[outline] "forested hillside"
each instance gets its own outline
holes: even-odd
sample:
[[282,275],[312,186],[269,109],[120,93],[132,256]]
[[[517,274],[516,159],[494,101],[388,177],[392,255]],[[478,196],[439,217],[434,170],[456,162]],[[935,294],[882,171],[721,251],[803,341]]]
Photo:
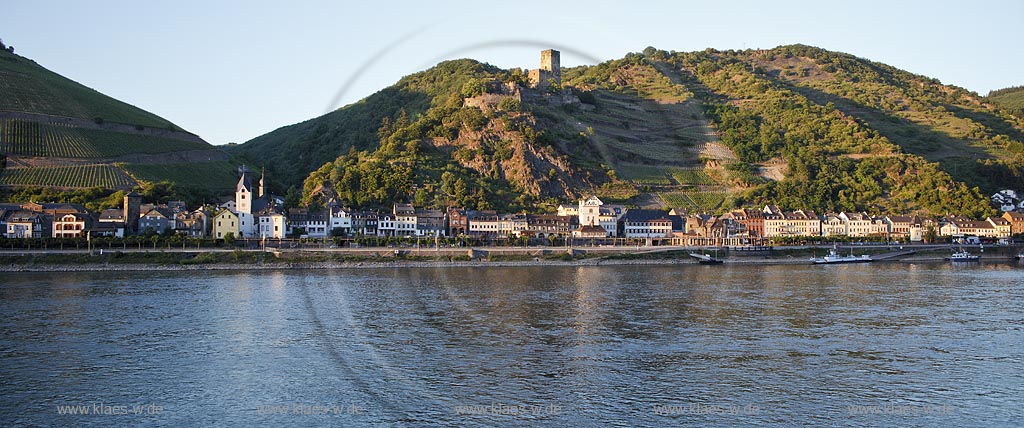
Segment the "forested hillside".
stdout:
[[976,217],[994,212],[985,196],[1003,188],[1024,189],[1024,121],[1012,111],[968,91],[859,57],[796,44],[770,50],[671,52],[652,48],[598,65],[564,69],[561,85],[530,89],[522,69],[502,70],[470,60],[449,61],[412,75],[362,101],[326,115],[261,136],[235,149],[243,157],[265,164],[288,184],[303,187],[305,202],[318,203],[332,197],[352,206],[385,205],[400,199],[426,206],[463,206],[506,209],[551,209],[555,204],[590,192],[627,204],[710,212],[771,202],[787,208],[964,214]]

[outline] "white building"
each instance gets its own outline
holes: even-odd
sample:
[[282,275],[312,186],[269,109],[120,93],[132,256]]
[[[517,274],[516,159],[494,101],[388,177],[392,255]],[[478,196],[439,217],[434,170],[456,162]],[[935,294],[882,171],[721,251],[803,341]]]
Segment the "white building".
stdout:
[[258,224],[258,236],[261,238],[285,238],[286,229],[286,217],[282,214],[272,209],[267,209],[262,212],[256,217]]
[[623,207],[616,205],[605,205],[597,196],[593,195],[581,200],[580,200],[578,209],[579,221],[580,226],[599,226],[606,230],[606,236],[617,237],[618,221],[624,213]]
[[382,214],[378,216],[376,228],[377,236],[384,237],[395,236],[396,226],[395,219],[393,214]]
[[394,204],[393,214],[394,218],[394,234],[398,236],[418,236],[417,229],[418,220],[415,209],[412,204]]
[[557,215],[565,217],[578,217],[580,212],[578,206],[568,205],[562,205],[560,204],[557,209]]
[[872,229],[872,224],[871,217],[864,213],[850,213],[842,212],[839,216],[844,222],[846,226],[846,235],[852,237],[866,237],[871,235]]
[[843,219],[839,215],[832,213],[827,213],[822,217],[821,231],[821,235],[825,237],[834,236],[846,236],[846,224]]
[[640,209],[629,209],[622,218],[624,226],[624,236],[627,238],[666,238],[672,236],[672,221],[666,213],[660,210]]
[[337,230],[346,235],[350,233],[352,229],[352,213],[345,209],[340,207],[332,207],[330,210],[330,230],[332,234]]

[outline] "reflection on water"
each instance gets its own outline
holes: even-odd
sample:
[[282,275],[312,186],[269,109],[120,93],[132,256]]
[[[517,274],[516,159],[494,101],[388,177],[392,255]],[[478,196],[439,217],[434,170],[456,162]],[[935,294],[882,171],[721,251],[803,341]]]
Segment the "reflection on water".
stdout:
[[[1024,392],[1024,276],[1019,266],[878,265],[836,266],[544,267],[209,273],[67,274],[5,274],[0,290],[0,375],[4,385],[0,416],[5,425],[210,425],[214,426],[405,425],[521,425],[620,426],[805,424],[818,425],[1002,426],[1020,423]],[[159,412],[122,415],[61,415],[58,406],[112,406],[154,405]]]

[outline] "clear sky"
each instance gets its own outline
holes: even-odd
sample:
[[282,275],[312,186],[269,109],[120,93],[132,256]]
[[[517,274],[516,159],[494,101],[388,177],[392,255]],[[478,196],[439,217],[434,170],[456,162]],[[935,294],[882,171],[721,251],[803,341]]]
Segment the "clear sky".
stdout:
[[290,5],[283,1],[60,1],[6,0],[0,7],[0,37],[20,53],[65,76],[114,97],[160,115],[215,144],[243,142],[274,129],[322,115],[329,110],[356,101],[442,59],[469,57],[503,67],[536,68],[542,47],[562,48],[563,67],[617,58],[649,46],[676,51],[759,48],[798,43],[854,54],[984,94],[993,89],[1024,85],[1024,57],[1019,49],[1024,38],[1024,2],[1020,1],[763,1],[517,1],[503,2],[445,1],[311,1]]

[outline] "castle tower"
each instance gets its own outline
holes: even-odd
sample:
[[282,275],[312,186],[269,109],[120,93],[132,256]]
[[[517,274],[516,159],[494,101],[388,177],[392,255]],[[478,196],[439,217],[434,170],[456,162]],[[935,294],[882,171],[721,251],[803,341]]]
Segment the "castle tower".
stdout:
[[560,79],[561,75],[560,70],[560,52],[553,49],[549,49],[541,52],[541,60],[540,69],[551,73],[551,75],[557,84],[561,84]]
[[125,235],[134,235],[138,233],[138,227],[139,219],[141,215],[140,211],[141,207],[141,195],[133,191],[131,191],[123,197],[123,212],[125,219]]
[[554,81],[556,85],[561,86],[560,52],[553,49],[549,49],[541,52],[541,61],[539,69],[529,70],[528,75],[531,87],[544,87],[548,84],[550,80]]

